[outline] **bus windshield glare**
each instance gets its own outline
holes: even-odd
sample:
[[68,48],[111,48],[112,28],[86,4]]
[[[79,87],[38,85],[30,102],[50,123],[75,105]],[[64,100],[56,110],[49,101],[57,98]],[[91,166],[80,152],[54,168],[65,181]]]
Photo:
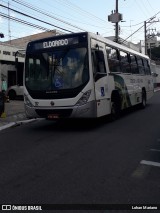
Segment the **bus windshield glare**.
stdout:
[[59,49],[54,50],[50,50],[41,52],[37,52],[37,51],[29,53],[26,56],[25,79],[25,84],[27,88],[33,91],[47,91],[58,90],[73,89],[78,87],[84,84],[88,81],[89,77],[88,59],[87,48],[85,47],[78,47],[76,48],[65,48],[58,50]]

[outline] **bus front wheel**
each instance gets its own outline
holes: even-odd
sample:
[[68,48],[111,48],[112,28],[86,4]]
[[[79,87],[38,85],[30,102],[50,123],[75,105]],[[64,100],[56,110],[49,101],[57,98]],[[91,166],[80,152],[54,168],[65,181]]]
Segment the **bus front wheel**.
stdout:
[[110,114],[111,118],[111,121],[113,121],[117,119],[118,119],[118,118],[120,114],[120,109],[118,103],[115,102],[117,101],[111,103],[111,116]]

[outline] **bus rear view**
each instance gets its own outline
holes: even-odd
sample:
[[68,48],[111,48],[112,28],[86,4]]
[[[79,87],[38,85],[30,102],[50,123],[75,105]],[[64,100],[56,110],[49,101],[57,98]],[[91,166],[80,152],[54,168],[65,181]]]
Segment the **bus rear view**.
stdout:
[[57,36],[36,41],[30,42],[27,47],[25,65],[24,88],[24,99],[26,115],[29,118],[34,118],[38,117],[52,119],[75,117],[95,117],[95,112],[94,93],[91,92],[90,80],[89,65],[88,40],[88,33],[80,33],[78,34],[72,34]]

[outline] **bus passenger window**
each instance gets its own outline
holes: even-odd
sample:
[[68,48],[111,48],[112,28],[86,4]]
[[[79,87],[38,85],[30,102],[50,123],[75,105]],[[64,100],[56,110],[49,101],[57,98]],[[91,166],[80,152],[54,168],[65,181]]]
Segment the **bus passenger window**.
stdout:
[[129,61],[128,54],[126,52],[120,51],[120,60],[121,68],[123,73],[131,73],[131,70]]
[[151,75],[151,72],[149,64],[147,59],[143,59],[144,66],[145,70],[145,74],[147,75]]
[[118,50],[115,49],[111,47],[107,46],[106,47],[106,51],[108,60],[108,64],[110,72],[121,72],[119,57],[119,53]]
[[95,50],[97,51],[92,51],[93,68],[93,72],[96,73],[106,73],[106,70],[104,56],[103,51]]
[[140,74],[142,75],[146,74],[145,73],[143,62],[143,59],[137,56],[137,60],[139,71]]
[[136,56],[134,55],[130,55],[130,56],[131,70],[132,74],[138,74],[139,72],[137,62]]

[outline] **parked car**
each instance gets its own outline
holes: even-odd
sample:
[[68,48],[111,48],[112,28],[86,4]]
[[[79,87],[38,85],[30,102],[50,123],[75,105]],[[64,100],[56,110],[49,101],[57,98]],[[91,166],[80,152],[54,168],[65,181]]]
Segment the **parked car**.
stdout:
[[14,86],[9,87],[6,92],[6,96],[10,96],[9,97],[10,100],[14,100],[18,97],[22,97],[23,95],[23,86],[16,85],[12,85]]

